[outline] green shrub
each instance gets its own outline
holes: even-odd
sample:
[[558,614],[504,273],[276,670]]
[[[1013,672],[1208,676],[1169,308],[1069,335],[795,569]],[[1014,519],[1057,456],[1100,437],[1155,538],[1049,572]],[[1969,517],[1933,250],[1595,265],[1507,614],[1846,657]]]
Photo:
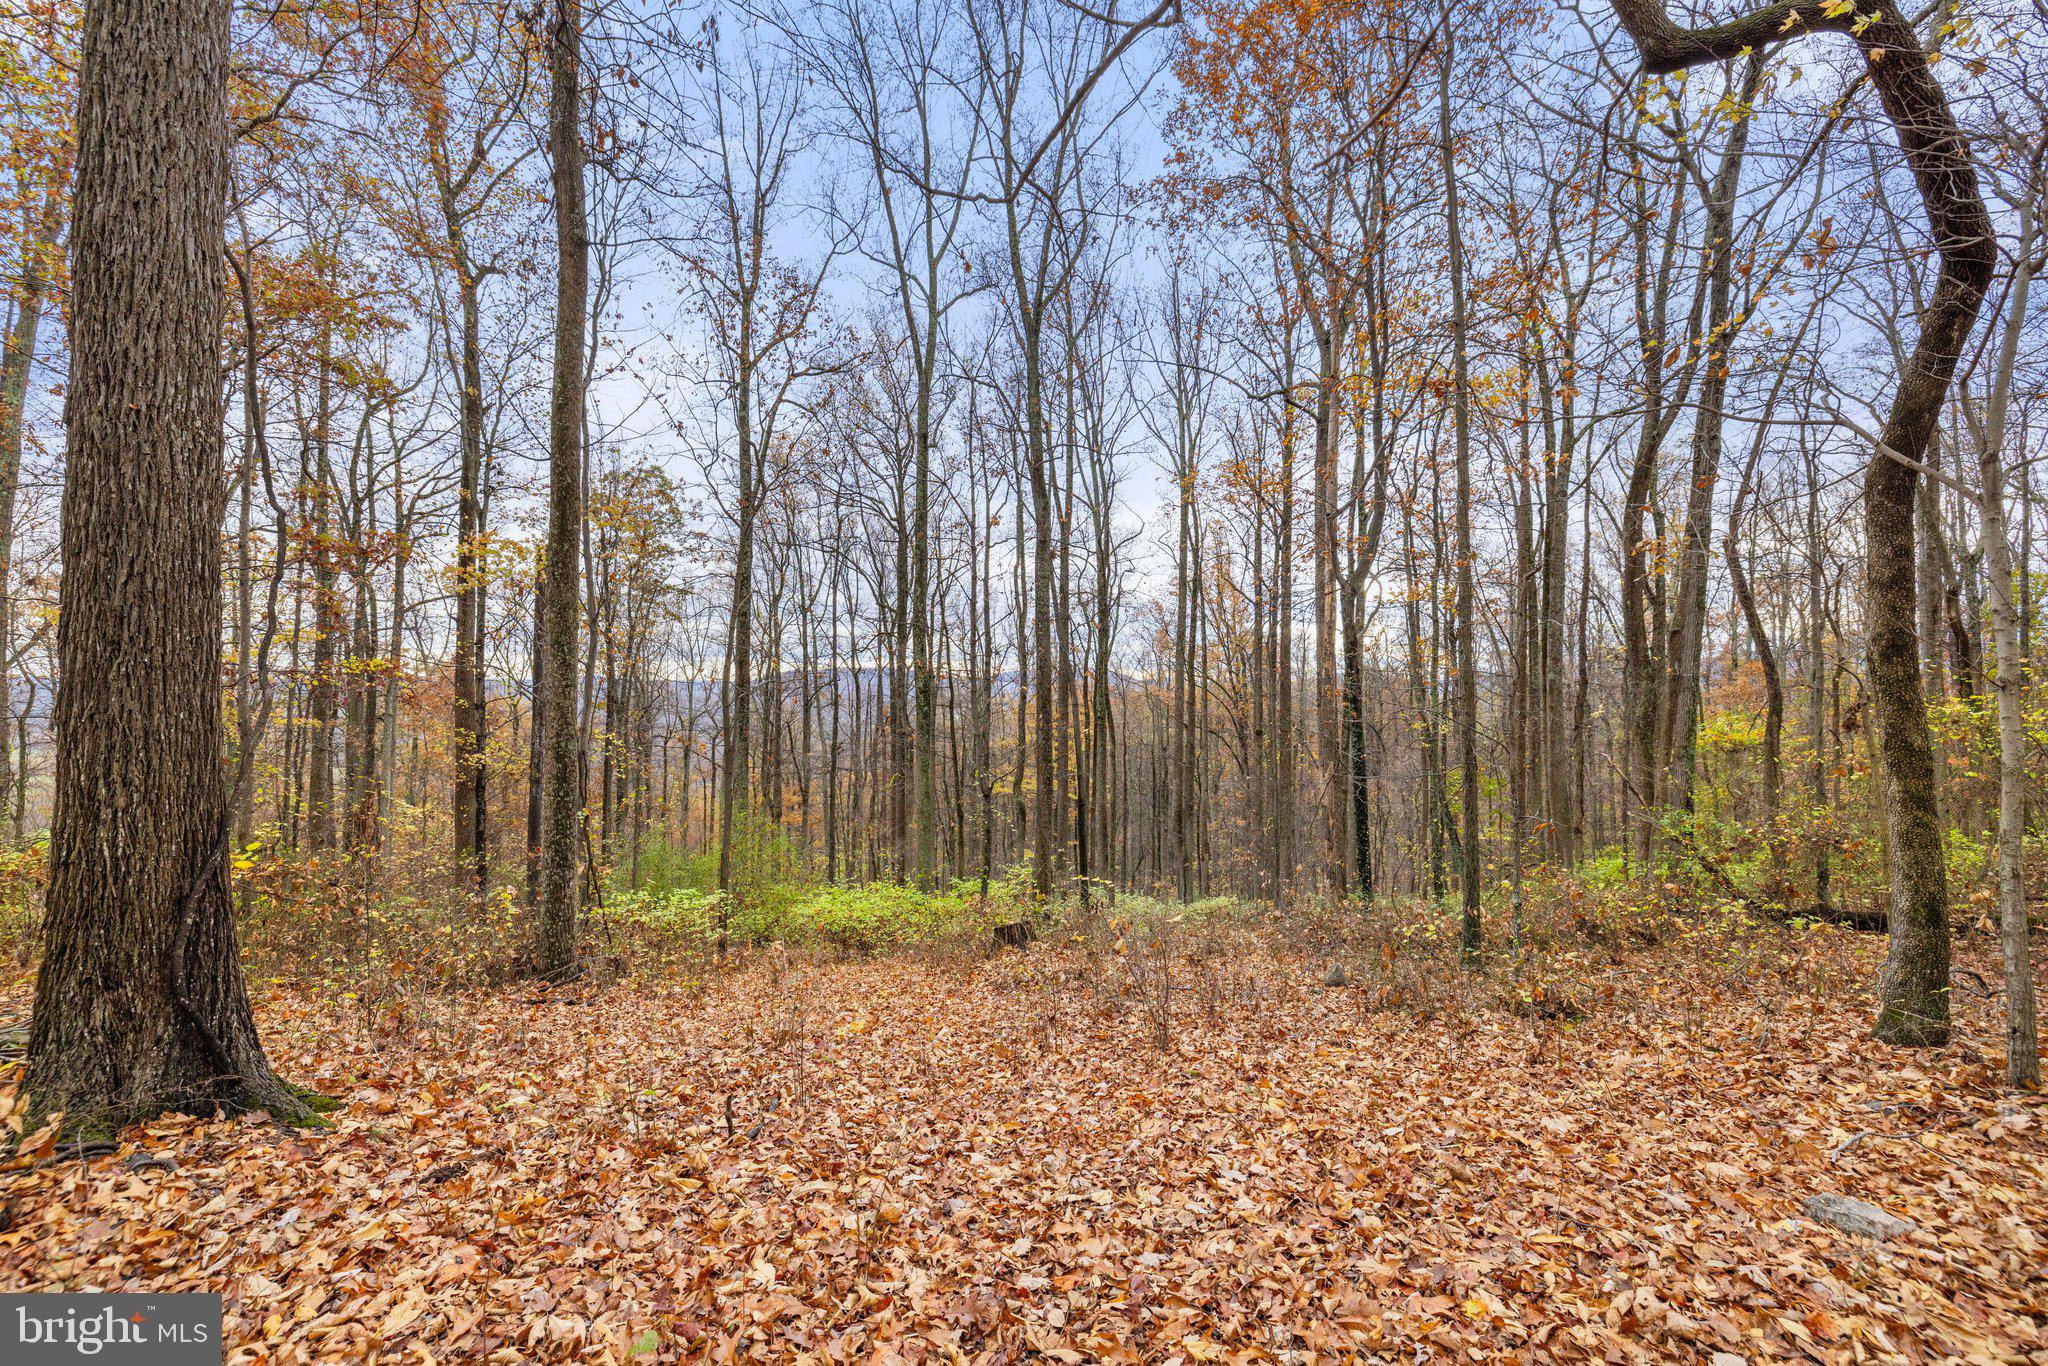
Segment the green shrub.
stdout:
[[688,887],[644,888],[631,890],[614,890],[608,894],[602,906],[592,908],[592,918],[682,936],[699,936],[715,928],[719,894]]
[[1970,889],[1990,884],[1994,870],[1996,851],[1996,838],[1991,833],[1979,838],[1958,828],[1950,827],[1943,833],[1947,873],[1952,897],[1959,898],[1967,895]]
[[830,946],[866,954],[928,941],[953,933],[984,930],[1006,916],[998,903],[956,893],[930,893],[901,884],[875,883],[862,886],[823,887],[788,910],[780,921],[781,937],[795,943]]
[[763,943],[777,940],[797,946],[873,954],[965,931],[982,932],[1008,914],[999,903],[958,891],[933,893],[894,883],[805,887],[784,885],[756,889],[730,902],[719,893],[690,887],[650,888],[611,892],[602,908],[592,908],[593,923],[640,938],[660,939],[677,948],[706,950],[717,938],[720,908],[727,908],[727,934],[734,943]]
[[[1006,910],[1010,919],[1021,918],[1036,905],[1036,885],[1032,861],[1027,856],[988,879],[985,900],[992,906]],[[954,879],[950,894],[958,900],[982,896],[982,881],[978,876]]]
[[20,848],[0,851],[0,955],[25,965],[33,954],[40,923],[43,890],[47,879],[47,836]]
[[1627,849],[1615,844],[1582,859],[1575,870],[1579,879],[1588,889],[1607,890],[1625,887],[1633,881],[1633,871]]

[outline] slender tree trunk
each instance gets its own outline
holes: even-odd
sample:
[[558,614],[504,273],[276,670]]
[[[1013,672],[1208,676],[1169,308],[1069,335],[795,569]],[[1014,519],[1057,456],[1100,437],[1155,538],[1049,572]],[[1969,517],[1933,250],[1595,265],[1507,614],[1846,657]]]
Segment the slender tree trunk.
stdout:
[[759,499],[751,439],[751,387],[743,381],[736,400],[739,417],[739,484],[737,506],[737,538],[729,619],[724,689],[725,774],[720,793],[718,867],[718,889],[726,895],[721,899],[717,949],[721,956],[725,953],[730,909],[735,883],[735,826],[746,808],[745,794],[751,770],[752,644],[755,511]]
[[313,625],[314,633],[312,675],[306,707],[309,726],[307,800],[307,847],[316,854],[333,849],[336,842],[336,804],[334,794],[334,732],[338,693],[338,652],[343,628],[340,595],[334,566],[333,483],[330,451],[332,392],[330,330],[324,327],[319,348],[315,420],[308,462],[312,504]]
[[541,976],[559,981],[578,971],[577,922],[581,820],[580,747],[576,712],[578,600],[589,247],[581,140],[581,0],[556,0],[549,31],[549,127],[558,273],[550,425],[550,477],[545,572],[541,588],[541,637],[536,646],[545,653],[538,722],[543,729],[537,971]]
[[[1819,509],[1819,471],[1810,450],[1806,458],[1806,521],[1808,564],[1807,587],[1807,650],[1808,724],[1813,753],[1809,771],[1810,795],[1817,813],[1828,810],[1826,702],[1825,582]],[[1830,849],[1826,841],[1817,841],[1814,856],[1814,900],[1823,909],[1831,904]]]
[[912,880],[919,886],[931,886],[934,875],[936,705],[931,633],[931,471],[934,350],[938,343],[934,319],[927,316],[927,327],[916,355],[917,377],[911,512],[912,532],[908,631],[912,676],[912,813],[913,837]]
[[395,787],[397,783],[400,685],[404,674],[404,635],[407,618],[408,572],[412,550],[410,521],[405,500],[405,480],[402,459],[395,456],[393,500],[394,557],[392,579],[392,595],[383,686],[384,698],[378,763],[380,770],[377,819],[383,828],[390,831]]
[[[1659,737],[1662,690],[1658,683],[1662,648],[1655,612],[1649,523],[1657,526],[1657,474],[1661,444],[1669,425],[1672,400],[1664,391],[1667,380],[1668,271],[1683,207],[1683,183],[1674,184],[1662,239],[1662,266],[1653,278],[1650,244],[1655,200],[1641,192],[1633,230],[1637,346],[1642,372],[1643,411],[1626,488],[1621,519],[1624,729],[1623,806],[1637,877],[1648,879],[1660,798]],[[1636,162],[1636,182],[1640,191],[1646,171]]]
[[1667,681],[1662,750],[1666,756],[1665,802],[1674,809],[1691,810],[1701,685],[1700,670],[1706,627],[1707,581],[1711,558],[1714,494],[1721,464],[1723,420],[1735,331],[1739,324],[1733,313],[1735,206],[1752,118],[1748,115],[1762,81],[1764,61],[1760,50],[1751,50],[1737,95],[1737,109],[1707,206],[1707,272],[1709,298],[1698,411],[1692,436],[1692,461],[1676,589],[1676,614],[1666,659]]
[[[64,197],[61,179],[46,187],[44,201],[34,219],[34,230],[22,246],[22,267],[14,289],[14,317],[0,362],[0,712],[12,707],[10,659],[13,646],[12,562],[28,388],[35,357],[41,320],[57,255],[57,241],[63,218]],[[12,783],[12,764],[26,764],[25,747],[12,757],[5,737],[0,735],[0,792]]]
[[1758,610],[1740,541],[1743,499],[1738,499],[1722,541],[1733,590],[1764,677],[1766,707],[1762,767],[1765,837],[1770,849],[1774,896],[1784,896],[1784,855],[1778,829],[1784,701],[1782,681],[1770,634]]
[[1450,279],[1456,496],[1455,511],[1457,677],[1456,684],[1456,723],[1462,807],[1461,910],[1461,954],[1468,965],[1477,965],[1483,949],[1480,898],[1480,786],[1477,762],[1476,594],[1473,539],[1470,434],[1470,385],[1467,350],[1468,324],[1457,170],[1452,138],[1449,78],[1455,43],[1447,31],[1439,76],[1439,133],[1446,194],[1446,218]]
[[2036,242],[2034,203],[2030,200],[2021,204],[2019,246],[1990,396],[1978,432],[1978,497],[1989,589],[1993,679],[1999,731],[1997,891],[2006,1000],[2007,1080],[2014,1088],[2035,1089],[2040,1085],[2039,1050],[2024,873],[2026,738],[2022,709],[2024,680],[2004,487],[2007,476],[2002,452],[2015,362],[2024,327]]
[[486,737],[485,697],[479,647],[483,628],[483,570],[480,565],[484,414],[478,282],[454,216],[452,201],[444,194],[444,213],[449,219],[461,309],[459,433],[460,475],[457,491],[457,533],[455,551],[455,630],[453,672],[454,848],[457,865],[472,897],[481,902],[488,885],[488,863],[484,828],[487,772],[484,760]]

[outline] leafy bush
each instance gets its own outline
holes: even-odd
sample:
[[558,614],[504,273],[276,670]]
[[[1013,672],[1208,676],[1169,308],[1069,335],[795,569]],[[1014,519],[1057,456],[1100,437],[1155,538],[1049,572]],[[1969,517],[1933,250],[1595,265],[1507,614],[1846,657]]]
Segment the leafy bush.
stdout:
[[[1011,913],[1009,918],[1019,918],[1036,905],[1036,887],[1033,864],[1027,856],[988,880],[984,899],[994,906],[1007,909]],[[955,878],[951,890],[951,896],[961,899],[984,896],[980,877]]]
[[[800,854],[780,827],[756,814],[744,813],[736,817],[732,853],[732,886],[739,903],[782,910],[798,899],[811,884],[803,872]],[[675,893],[693,893],[707,897],[717,895],[719,856],[715,847],[693,852],[653,836],[641,844],[635,881],[632,866],[623,861],[611,870],[609,898],[649,894],[658,898]]]
[[48,847],[46,837],[17,849],[0,850],[0,953],[25,966],[33,952],[40,921],[43,889],[46,883]]
[[1613,845],[1589,855],[1580,861],[1576,870],[1579,879],[1588,889],[1611,890],[1627,886],[1633,880],[1633,871],[1627,850],[1619,845]]
[[715,932],[717,909],[722,899],[716,891],[705,891],[690,887],[672,887],[664,889],[615,890],[608,894],[603,904],[590,910],[594,921],[636,926],[655,932],[685,937],[700,937]]
[[977,915],[974,899],[928,893],[908,886],[881,884],[824,887],[792,908],[781,921],[782,936],[792,942],[824,945],[866,953],[928,940],[955,929],[970,928]]
[[1997,843],[1993,834],[1976,837],[1961,829],[1952,826],[1944,831],[1944,847],[1951,898],[1960,898],[1976,887],[1990,885],[1994,871]]

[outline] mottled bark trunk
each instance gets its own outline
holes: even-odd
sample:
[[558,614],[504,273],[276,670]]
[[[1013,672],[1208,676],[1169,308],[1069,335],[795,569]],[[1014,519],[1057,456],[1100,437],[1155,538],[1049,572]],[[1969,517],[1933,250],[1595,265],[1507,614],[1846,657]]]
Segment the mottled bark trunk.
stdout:
[[549,132],[558,274],[550,420],[550,473],[545,572],[541,587],[541,635],[536,647],[545,654],[538,721],[542,729],[540,873],[537,892],[537,972],[558,981],[578,971],[577,921],[582,803],[576,700],[585,349],[589,248],[580,127],[581,0],[557,0],[549,29]]

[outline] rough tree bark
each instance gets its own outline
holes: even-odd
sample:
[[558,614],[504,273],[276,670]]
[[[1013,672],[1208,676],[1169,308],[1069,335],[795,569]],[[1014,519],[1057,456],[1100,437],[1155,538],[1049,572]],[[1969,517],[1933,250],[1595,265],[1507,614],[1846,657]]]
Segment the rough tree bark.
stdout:
[[1874,1035],[1887,1043],[1937,1046],[1948,1039],[1950,952],[1946,876],[1931,742],[1917,656],[1913,501],[1921,466],[1964,341],[1975,322],[1996,263],[1995,242],[1970,153],[1927,56],[1893,0],[1880,0],[1833,15],[1783,0],[1722,24],[1687,30],[1672,23],[1659,0],[1613,0],[1614,10],[1654,74],[1730,59],[1748,50],[1815,31],[1847,32],[1858,45],[1916,182],[1940,260],[1938,280],[1920,319],[1920,335],[1905,363],[1864,482],[1870,686],[1879,722],[1891,870],[1890,941]]
[[585,352],[589,249],[580,125],[581,0],[557,0],[549,31],[550,94],[549,123],[558,273],[550,423],[550,487],[544,575],[541,584],[541,650],[544,654],[537,721],[542,733],[540,870],[537,900],[537,973],[557,981],[576,974],[579,853],[582,809],[576,694]]
[[53,722],[57,758],[44,955],[36,990],[26,1087],[32,1115],[62,1111],[73,1133],[101,1131],[167,1108],[260,1107],[296,1121],[310,1118],[310,1105],[273,1075],[257,1036],[240,969],[227,862],[228,815],[220,700],[224,394],[219,367],[229,149],[227,93],[229,8],[224,0],[92,0],[84,9],[73,240],[72,349],[57,651],[61,677]]

